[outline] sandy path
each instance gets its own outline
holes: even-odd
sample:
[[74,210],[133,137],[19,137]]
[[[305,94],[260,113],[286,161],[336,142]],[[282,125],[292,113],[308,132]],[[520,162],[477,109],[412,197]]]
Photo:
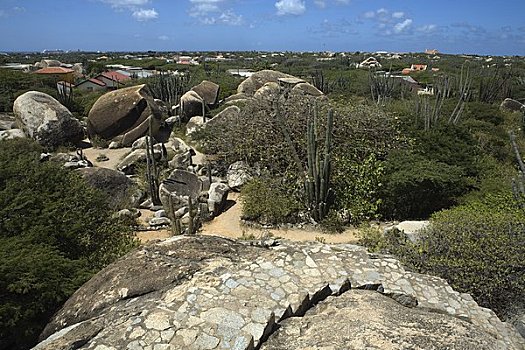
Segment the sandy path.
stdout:
[[356,236],[357,230],[353,229],[349,229],[340,234],[327,234],[317,230],[295,229],[265,229],[267,230],[253,228],[242,225],[240,219],[242,212],[242,206],[240,202],[238,193],[230,192],[228,199],[235,202],[233,206],[213,220],[204,224],[201,233],[205,235],[216,235],[231,238],[239,238],[248,236],[252,236],[258,238],[268,233],[275,237],[279,237],[294,241],[313,241],[317,239],[329,243],[357,243],[358,237]]
[[[112,169],[116,169],[116,167],[125,156],[131,152],[131,148],[127,147],[126,148],[110,149],[100,149],[91,147],[82,150],[87,159],[92,162],[94,166],[98,167],[102,167]],[[104,155],[109,158],[109,160],[100,162],[96,161],[96,160],[99,155]]]

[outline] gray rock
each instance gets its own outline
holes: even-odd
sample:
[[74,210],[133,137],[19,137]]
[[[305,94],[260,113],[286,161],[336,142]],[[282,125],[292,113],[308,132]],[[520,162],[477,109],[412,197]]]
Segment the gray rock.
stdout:
[[166,211],[163,209],[161,209],[157,211],[154,214],[154,215],[156,218],[160,218],[167,217]]
[[397,230],[404,232],[405,236],[412,242],[415,243],[419,240],[420,232],[429,226],[431,224],[427,219],[422,221],[404,221],[394,226]]
[[218,103],[218,99],[219,95],[220,87],[219,85],[210,81],[204,80],[199,84],[191,89],[193,91],[197,93],[205,102],[208,106],[213,107]]
[[16,128],[16,123],[15,118],[13,115],[2,113],[0,111],[0,131],[3,130],[8,130]]
[[412,349],[429,350],[498,349],[492,337],[471,324],[451,316],[422,310],[408,309],[377,292],[362,290],[353,290],[338,297],[332,297],[320,303],[316,308],[309,310],[303,318],[291,318],[283,322],[280,329],[262,346],[261,350],[316,349],[356,349]]
[[235,191],[239,191],[242,187],[246,183],[253,178],[252,170],[246,162],[242,161],[238,161],[230,165],[227,172],[227,179],[228,185],[231,189]]
[[506,109],[510,111],[525,111],[525,105],[522,103],[518,101],[514,100],[510,98],[506,98],[501,104],[501,108]]
[[267,82],[260,88],[254,93],[254,98],[261,99],[272,99],[279,95],[281,91],[281,90],[280,86],[278,82]]
[[15,101],[13,107],[17,125],[22,129],[27,136],[35,140],[43,146],[54,149],[62,145],[76,144],[84,138],[84,130],[80,122],[74,118],[69,110],[52,97],[44,93],[35,91],[30,91],[18,97]]
[[8,140],[18,138],[26,138],[26,136],[22,129],[11,129],[9,130],[4,130],[0,131],[0,141],[4,140]]
[[304,82],[295,85],[292,89],[292,93],[297,93],[302,95],[306,95],[315,97],[319,97],[324,95],[321,91],[311,84]]
[[89,112],[87,124],[88,137],[98,137],[105,140],[111,140],[118,136],[122,136],[121,144],[124,146],[129,146],[137,139],[148,134],[151,123],[152,129],[152,136],[156,137],[160,127],[162,117],[162,113],[153,99],[149,90],[145,84],[121,89],[110,92],[100,97],[95,103]]
[[196,116],[191,118],[190,118],[186,125],[186,135],[190,135],[197,131],[205,126],[204,118],[201,116]]
[[215,216],[219,214],[224,208],[227,200],[228,193],[230,189],[227,184],[221,183],[211,183],[208,193],[208,208],[209,212]]
[[165,217],[154,217],[149,220],[149,225],[152,227],[164,226],[169,225],[171,224],[171,220],[169,218]]
[[[159,187],[159,191],[161,202],[166,212],[178,211],[177,210],[188,205],[189,197],[196,206],[197,200],[202,188],[202,183],[196,174],[183,170],[178,169],[173,171],[167,179],[163,181]],[[170,196],[173,207],[174,208],[170,208]]]
[[202,116],[203,112],[203,103],[205,106],[205,101],[194,91],[190,90],[184,94],[181,98],[181,102],[180,103],[181,107],[181,111],[180,116],[182,121],[185,122],[189,121],[193,117],[198,116]]
[[262,87],[267,83],[271,82],[278,83],[280,78],[295,78],[288,74],[282,73],[277,71],[269,70],[263,70],[253,74],[248,78],[243,81],[238,87],[237,92],[240,94],[245,94],[249,96],[253,96],[257,90],[258,90]]
[[132,206],[136,200],[132,199],[133,195],[137,190],[137,186],[126,176],[122,173],[118,171],[110,169],[98,167],[78,169],[80,174],[89,185],[101,191],[106,194],[111,206],[115,208],[126,208]]
[[222,122],[226,122],[230,120],[234,119],[240,116],[241,110],[238,106],[229,106],[219,113],[214,117],[208,121],[207,120],[207,125],[212,125],[216,123]]
[[131,175],[135,173],[138,168],[140,164],[146,163],[147,157],[147,153],[145,149],[136,149],[126,156],[117,166],[117,170],[127,175]]
[[120,142],[118,141],[112,141],[111,143],[110,141],[108,148],[111,149],[117,149],[122,148],[122,146]]
[[[345,244],[329,245],[316,242],[283,242],[279,245],[252,246],[247,241],[238,242],[211,236],[189,235],[176,237],[139,247],[100,272],[78,290],[54,316],[43,332],[39,350],[66,349],[82,346],[91,349],[126,349],[143,348],[153,341],[155,348],[192,349],[214,348],[233,349],[292,349],[497,349],[520,350],[525,342],[510,325],[500,321],[492,311],[479,307],[470,296],[456,292],[442,279],[405,270],[398,261],[389,256],[371,255],[362,247]],[[80,323],[88,326],[89,332],[74,326]]]
[[[134,141],[131,147],[132,150],[141,149],[146,149],[147,143],[146,139],[150,136],[144,136]],[[154,145],[158,143],[155,139],[150,140],[152,141]]]

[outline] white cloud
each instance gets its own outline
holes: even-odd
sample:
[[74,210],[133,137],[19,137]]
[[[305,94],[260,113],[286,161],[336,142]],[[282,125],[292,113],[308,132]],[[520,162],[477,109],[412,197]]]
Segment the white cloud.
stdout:
[[197,19],[201,24],[210,25],[222,24],[225,25],[240,25],[244,23],[243,16],[237,14],[231,9],[224,9],[228,2],[227,0],[189,0],[192,5],[189,11],[189,15]]
[[326,5],[326,0],[314,0],[315,5],[316,5],[321,8],[325,8],[327,4]]
[[149,3],[151,1],[149,0],[100,0],[100,1],[109,5],[115,8],[133,8],[143,6]]
[[326,8],[329,4],[331,2],[332,2],[336,5],[346,5],[350,4],[351,0],[314,0],[314,4],[318,7],[324,9],[322,8]]
[[394,32],[398,34],[404,32],[409,29],[412,24],[413,20],[411,19],[406,19],[402,22],[398,23],[394,25]]
[[363,17],[367,19],[371,19],[375,17],[376,15],[377,14],[373,11],[369,11],[365,13],[364,12]]
[[99,1],[108,5],[117,10],[127,10],[131,12],[131,16],[138,21],[147,21],[158,18],[158,12],[154,8],[148,9],[142,7],[151,3],[151,0],[99,0]]
[[158,13],[155,9],[151,8],[153,9],[138,9],[133,11],[132,14],[133,18],[134,18],[139,21],[147,21],[155,19],[158,17]]
[[392,14],[392,18],[400,19],[404,17],[405,16],[404,12],[395,12],[393,13]]
[[277,15],[281,16],[286,15],[299,15],[303,14],[306,10],[305,2],[301,0],[280,0],[275,3],[275,7],[277,8]]
[[426,33],[426,34],[435,32],[437,30],[437,26],[434,24],[428,24],[430,25],[425,25],[417,28],[417,31],[422,33]]
[[171,39],[166,35],[161,35],[157,38],[162,41],[167,41]]

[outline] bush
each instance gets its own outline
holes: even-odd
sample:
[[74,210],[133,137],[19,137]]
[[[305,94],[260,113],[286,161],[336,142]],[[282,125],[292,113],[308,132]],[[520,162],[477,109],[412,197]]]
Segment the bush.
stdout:
[[32,345],[50,317],[73,292],[93,274],[129,250],[136,243],[125,228],[113,221],[106,197],[86,184],[75,172],[71,172],[51,162],[41,163],[39,159],[41,148],[32,141],[21,139],[0,142],[0,273],[0,301],[0,348],[24,348]]
[[381,196],[383,200],[380,210],[383,216],[387,218],[404,219],[416,219],[427,218],[432,213],[456,204],[458,198],[469,190],[472,184],[470,179],[466,177],[462,168],[426,158],[408,151],[400,151],[391,153],[385,165],[385,175],[382,180]]
[[504,317],[525,306],[523,296],[525,292],[525,275],[523,269],[525,265],[525,214],[509,193],[505,195],[494,196],[435,214],[432,219],[430,228],[423,233],[419,244],[412,249],[407,249],[401,258],[423,273],[433,274],[443,277],[457,290],[470,293],[480,305],[493,309],[500,317]]
[[255,221],[264,224],[277,224],[287,222],[294,221],[294,216],[301,207],[298,201],[294,199],[284,187],[281,181],[275,179],[265,178],[259,178],[251,181],[242,188],[241,198],[243,205],[243,218],[251,221]]

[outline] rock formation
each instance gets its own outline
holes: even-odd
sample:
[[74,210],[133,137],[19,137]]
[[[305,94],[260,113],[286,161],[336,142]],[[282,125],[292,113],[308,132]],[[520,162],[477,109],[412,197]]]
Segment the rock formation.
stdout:
[[95,103],[91,109],[88,116],[87,129],[89,138],[98,137],[106,140],[110,140],[118,136],[122,136],[121,146],[130,146],[134,141],[148,133],[151,119],[152,131],[153,136],[156,137],[161,123],[162,115],[160,110],[154,101],[146,85],[138,85],[113,91],[101,96]]
[[53,149],[61,145],[75,144],[84,138],[84,130],[79,121],[73,117],[69,110],[52,97],[44,93],[35,91],[30,91],[18,97],[14,102],[13,109],[18,127],[23,130],[25,134],[45,147]]
[[83,348],[103,350],[132,349],[257,349],[335,349],[522,349],[525,343],[509,325],[500,321],[492,311],[478,306],[469,295],[456,292],[443,279],[406,271],[398,261],[390,257],[371,255],[364,248],[347,244],[329,245],[316,242],[275,244],[275,240],[258,242],[237,242],[217,237],[203,236],[179,236],[164,241],[141,247],[101,271],[74,294],[46,327],[42,335],[43,342],[36,346],[37,350]]

